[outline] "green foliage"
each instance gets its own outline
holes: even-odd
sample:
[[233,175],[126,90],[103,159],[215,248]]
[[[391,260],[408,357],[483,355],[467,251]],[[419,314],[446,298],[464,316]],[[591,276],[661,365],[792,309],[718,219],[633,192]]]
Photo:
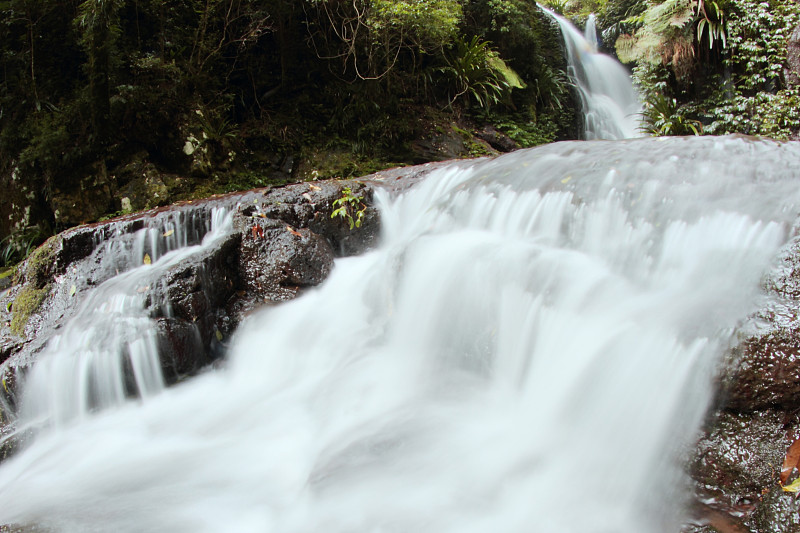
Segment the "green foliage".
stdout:
[[373,0],[369,3],[367,25],[375,42],[383,46],[393,38],[392,33],[402,34],[417,46],[426,51],[434,51],[447,45],[457,35],[457,29],[462,17],[461,3],[456,0]]
[[522,148],[526,148],[548,143],[557,140],[558,126],[549,115],[539,115],[538,120],[526,119],[519,115],[500,114],[492,116],[489,119],[497,128],[507,135],[513,140]]
[[[306,176],[310,167],[334,175],[348,175],[427,157],[414,142],[424,138],[435,124],[468,121],[478,111],[501,108],[508,117],[509,130],[524,146],[570,135],[572,96],[564,78],[560,36],[531,0],[135,0],[4,0],[0,2],[0,172],[20,178],[19,197],[30,196],[32,215],[54,224],[63,220],[65,199],[96,193],[100,210],[119,210],[118,198],[108,198],[130,186],[131,173],[124,170],[135,160],[144,161],[168,183],[171,179],[184,185],[168,186],[170,195],[192,195],[187,186],[214,192],[261,183],[264,176],[279,180]],[[311,163],[314,153],[337,153],[328,166]],[[0,220],[0,238],[9,235],[17,221],[6,222]],[[613,0],[592,0],[598,6]]]
[[456,35],[462,15],[462,5],[458,0],[356,0],[352,1],[330,0],[304,0],[314,11],[307,11],[307,24],[313,45],[321,59],[342,61],[341,71],[344,75],[353,74],[358,79],[364,80],[381,78],[396,71],[405,54],[411,57],[412,71],[420,60],[420,53],[434,53],[446,47]]
[[686,117],[684,111],[678,107],[676,99],[657,94],[652,96],[645,102],[642,114],[644,125],[642,129],[647,133],[657,136],[701,135],[704,126],[698,121]]
[[348,221],[349,229],[360,228],[364,217],[367,206],[363,202],[363,196],[354,194],[350,187],[345,187],[342,191],[341,197],[333,201],[333,206],[334,210],[331,214],[331,218],[340,217]]
[[37,226],[36,226],[9,234],[0,241],[0,267],[9,267],[18,263],[27,258],[36,247],[44,241],[48,235]]
[[517,116],[512,122],[523,124],[546,122],[557,125],[556,138],[570,138],[579,133],[574,130],[575,111],[579,106],[564,73],[567,67],[562,49],[563,43],[560,31],[535,3],[525,0],[473,0],[465,3],[465,34],[478,35],[483,39],[491,42],[493,47],[525,84],[525,88],[518,88],[511,91],[509,98],[503,100],[507,114]]
[[739,133],[768,136],[779,139],[787,139],[800,130],[800,95],[797,87],[787,88],[783,78],[787,52],[787,42],[793,30],[800,22],[800,6],[790,2],[766,2],[754,0],[729,0],[732,14],[728,19],[728,53],[722,64],[732,74],[728,81],[719,80],[716,85],[717,89],[698,106],[703,109],[710,123],[706,130],[714,134]]
[[774,91],[782,85],[783,68],[786,63],[787,41],[793,30],[800,21],[800,6],[793,2],[771,2],[756,0],[729,0],[734,14],[728,20],[730,54],[724,63],[737,73],[736,87],[744,94],[762,90]]
[[776,93],[760,92],[752,96],[738,95],[731,99],[723,98],[716,101],[716,105],[710,105],[715,100],[708,100],[704,103],[704,107],[709,107],[707,113],[712,121],[706,129],[710,133],[716,134],[737,133],[768,136],[776,139],[785,140],[800,131],[800,92],[797,88],[780,90]]
[[568,0],[545,0],[541,3],[554,12],[562,15],[566,13],[568,6]]
[[450,104],[463,97],[476,103],[482,108],[488,108],[500,102],[512,88],[508,79],[521,88],[521,79],[506,66],[495,52],[491,50],[489,41],[482,41],[478,36],[474,36],[468,41],[458,38],[452,50],[447,56],[447,66],[440,69],[450,83]]
[[651,133],[667,135],[694,133],[694,129],[711,134],[740,133],[770,136],[786,140],[800,130],[797,89],[786,85],[784,74],[787,62],[787,45],[789,37],[800,21],[800,6],[793,2],[750,0],[666,0],[650,3],[640,17],[630,17],[629,22],[638,26],[635,33],[618,38],[617,49],[621,59],[638,61],[633,75],[645,98],[645,117]]

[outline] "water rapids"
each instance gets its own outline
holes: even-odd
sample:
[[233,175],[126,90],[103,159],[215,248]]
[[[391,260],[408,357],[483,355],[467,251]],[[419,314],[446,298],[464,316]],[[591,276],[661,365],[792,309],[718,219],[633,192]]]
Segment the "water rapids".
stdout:
[[687,492],[680,455],[692,441],[713,393],[711,374],[737,323],[753,308],[762,274],[790,233],[797,213],[800,146],[729,137],[560,143],[477,162],[462,162],[437,171],[400,197],[379,196],[384,229],[380,248],[362,256],[339,260],[325,284],[288,304],[255,313],[239,331],[226,364],[176,387],[41,431],[29,446],[0,466],[0,523],[31,523],[59,532],[282,533],[419,532],[656,533],[678,531]]

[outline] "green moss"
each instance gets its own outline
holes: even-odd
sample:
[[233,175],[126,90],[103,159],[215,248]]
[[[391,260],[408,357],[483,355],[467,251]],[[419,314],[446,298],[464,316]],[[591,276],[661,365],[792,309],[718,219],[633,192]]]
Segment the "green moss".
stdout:
[[12,317],[10,329],[13,334],[20,336],[24,335],[25,328],[32,314],[38,310],[47,295],[49,291],[49,285],[42,288],[36,288],[29,284],[19,292],[12,304]]
[[333,179],[358,177],[396,166],[401,166],[401,162],[387,161],[360,153],[356,150],[337,147],[330,148],[314,149],[308,150],[300,165],[297,178],[302,181],[322,179]]
[[53,272],[53,267],[56,257],[57,250],[61,245],[61,237],[57,235],[52,237],[31,253],[29,257],[17,271],[15,283],[19,283],[25,281],[35,288],[39,289],[45,286],[49,282]]

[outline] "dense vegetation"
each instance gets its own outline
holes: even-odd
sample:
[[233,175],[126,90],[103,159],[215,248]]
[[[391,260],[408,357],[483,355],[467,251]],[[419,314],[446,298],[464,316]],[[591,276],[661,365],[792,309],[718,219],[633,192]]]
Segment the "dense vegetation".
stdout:
[[650,134],[665,135],[738,133],[769,136],[780,139],[795,138],[800,128],[800,93],[798,89],[798,71],[800,4],[792,0],[610,0],[595,5],[577,4],[579,10],[596,9],[601,15],[606,43],[617,52],[620,59],[634,65],[634,77],[644,97]]
[[7,248],[5,261],[49,232],[109,214],[145,208],[181,198],[296,179],[353,175],[393,165],[453,156],[446,143],[454,137],[469,154],[485,153],[488,145],[474,140],[470,130],[490,123],[509,133],[521,147],[574,136],[574,114],[557,32],[530,0],[0,0],[0,174],[7,196],[0,214],[0,234],[18,244]]

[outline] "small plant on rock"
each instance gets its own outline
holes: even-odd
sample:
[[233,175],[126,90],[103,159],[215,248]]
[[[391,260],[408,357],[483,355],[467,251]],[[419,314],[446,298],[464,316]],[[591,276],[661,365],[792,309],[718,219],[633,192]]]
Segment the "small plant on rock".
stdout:
[[331,218],[341,217],[347,220],[350,230],[360,227],[362,223],[367,206],[363,202],[363,196],[354,194],[350,187],[345,187],[342,191],[341,197],[333,201],[334,210],[331,214]]

